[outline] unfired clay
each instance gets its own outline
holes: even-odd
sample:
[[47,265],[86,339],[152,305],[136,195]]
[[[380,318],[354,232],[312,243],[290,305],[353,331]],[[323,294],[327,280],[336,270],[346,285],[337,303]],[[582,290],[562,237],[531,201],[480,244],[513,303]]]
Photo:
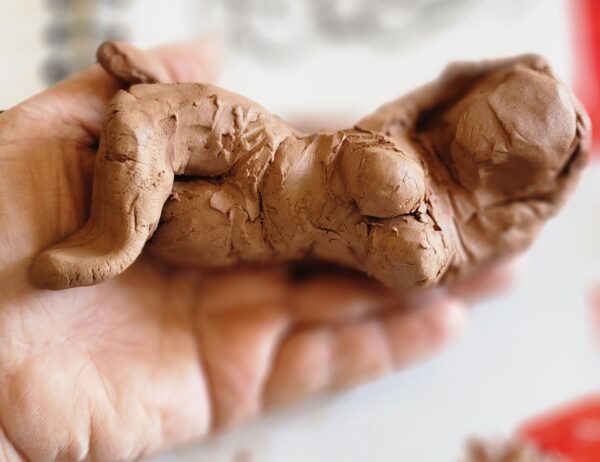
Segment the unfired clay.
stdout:
[[471,270],[482,264],[519,252],[529,246],[545,221],[556,213],[577,180],[589,152],[589,124],[587,116],[566,86],[556,78],[543,58],[532,55],[479,63],[456,63],[449,66],[437,80],[377,110],[348,130],[302,134],[252,101],[211,85],[198,83],[138,83],[167,81],[168,73],[147,55],[124,44],[106,43],[97,53],[102,67],[131,87],[117,92],[106,113],[97,156],[90,218],[83,229],[38,255],[32,266],[32,277],[39,287],[56,289],[95,284],[119,275],[138,257],[149,239],[148,250],[170,262],[214,268],[243,264],[318,259],[355,268],[374,277],[389,286],[404,289],[426,286]]

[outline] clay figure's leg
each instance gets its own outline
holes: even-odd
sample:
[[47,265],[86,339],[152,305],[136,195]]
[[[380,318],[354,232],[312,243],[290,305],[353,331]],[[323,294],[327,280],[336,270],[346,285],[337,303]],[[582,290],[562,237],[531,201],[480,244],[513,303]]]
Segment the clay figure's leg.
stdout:
[[246,261],[259,262],[263,260],[272,260],[274,256],[265,241],[260,220],[252,221],[244,208],[244,198],[240,191],[227,183],[219,184],[198,180],[193,181],[176,182],[171,196],[165,204],[159,228],[150,242],[150,251],[164,259],[179,264],[186,264],[211,267],[228,267]]
[[154,85],[137,85],[126,91],[119,92],[111,102],[104,124],[96,160],[90,216],[85,226],[72,236],[38,255],[32,265],[32,278],[39,287],[55,289],[95,284],[118,275],[135,260],[158,224],[162,208],[171,191],[175,173],[184,173],[190,158],[196,156],[197,170],[205,166],[208,173],[217,167],[220,173],[226,172],[235,162],[235,157],[220,156],[217,142],[214,150],[207,151],[204,134],[212,132],[202,126],[204,117],[212,121],[212,113],[202,113],[201,108],[205,102],[212,111],[214,105],[208,96],[214,92],[214,87],[197,84],[181,84],[176,87],[158,84]]
[[159,220],[162,206],[171,190],[174,174],[165,143],[158,135],[168,128],[161,126],[162,113],[154,111],[157,117],[149,117],[152,102],[145,105],[129,92],[122,91],[113,99],[102,133],[95,168],[90,217],[83,228],[70,237],[38,255],[34,261],[31,272],[34,282],[42,288],[58,289],[93,284],[114,277],[131,264],[141,251],[145,242],[154,230]]

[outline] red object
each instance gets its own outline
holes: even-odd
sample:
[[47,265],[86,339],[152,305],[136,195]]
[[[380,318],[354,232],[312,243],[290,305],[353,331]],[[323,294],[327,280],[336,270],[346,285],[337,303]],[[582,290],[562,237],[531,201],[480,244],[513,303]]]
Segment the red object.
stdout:
[[532,442],[542,451],[564,456],[573,462],[600,462],[600,395],[593,395],[526,422],[518,431],[518,436],[524,440]]
[[593,128],[598,126],[599,130],[593,131],[594,148],[600,145],[600,0],[572,0],[573,20],[572,27],[575,38],[575,53],[576,61],[575,92],[590,115]]

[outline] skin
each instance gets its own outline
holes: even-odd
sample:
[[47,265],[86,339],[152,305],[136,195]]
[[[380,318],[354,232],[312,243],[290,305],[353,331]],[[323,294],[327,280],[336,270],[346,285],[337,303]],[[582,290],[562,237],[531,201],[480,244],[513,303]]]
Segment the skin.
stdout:
[[44,251],[35,260],[30,274],[39,287],[57,289],[96,284],[117,276],[137,258],[149,239],[151,252],[172,263],[225,269],[243,264],[319,260],[343,265],[367,274],[395,289],[412,290],[464,275],[485,264],[524,250],[532,243],[544,223],[558,211],[575,184],[589,154],[589,126],[585,111],[540,55],[525,55],[500,60],[451,64],[437,80],[377,110],[349,129],[302,134],[251,100],[211,85],[170,83],[161,65],[130,45],[106,42],[97,54],[104,68],[130,86],[111,99],[103,124],[97,156],[90,218],[78,232]]
[[[514,273],[512,264],[487,268],[457,284],[407,300],[365,278],[338,272],[309,272],[304,278],[292,277],[288,266],[204,273],[193,269],[175,269],[144,255],[125,272],[107,283],[58,292],[36,289],[27,274],[33,257],[48,245],[82,227],[89,213],[95,152],[104,111],[120,84],[96,66],[40,94],[0,115],[0,356],[0,461],[55,460],[127,461],[159,452],[178,444],[207,438],[214,432],[256,417],[261,413],[323,393],[329,393],[385,375],[436,352],[465,327],[467,302],[504,288]],[[172,80],[207,81],[215,74],[215,52],[205,43],[191,43],[164,48],[151,53],[166,67]]]

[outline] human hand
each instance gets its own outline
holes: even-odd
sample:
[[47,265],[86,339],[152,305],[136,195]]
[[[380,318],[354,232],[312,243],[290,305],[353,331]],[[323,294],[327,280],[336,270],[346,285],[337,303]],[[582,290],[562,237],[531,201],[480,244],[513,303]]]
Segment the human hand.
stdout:
[[[456,286],[426,293],[413,300],[401,300],[398,294],[360,276],[339,272],[315,272],[299,277],[286,266],[208,273],[190,269],[174,269],[143,256],[120,277],[100,285],[55,292],[35,289],[27,276],[32,258],[41,250],[84,225],[89,208],[95,149],[105,107],[119,84],[96,66],[36,96],[0,116],[0,362],[0,453],[5,460],[129,460],[152,454],[252,418],[269,409],[373,379],[435,352],[461,330],[467,317],[466,301],[502,288],[512,276],[512,266],[508,264],[483,271]],[[216,70],[217,53],[205,42],[160,48],[154,52],[177,81],[210,81]]]

